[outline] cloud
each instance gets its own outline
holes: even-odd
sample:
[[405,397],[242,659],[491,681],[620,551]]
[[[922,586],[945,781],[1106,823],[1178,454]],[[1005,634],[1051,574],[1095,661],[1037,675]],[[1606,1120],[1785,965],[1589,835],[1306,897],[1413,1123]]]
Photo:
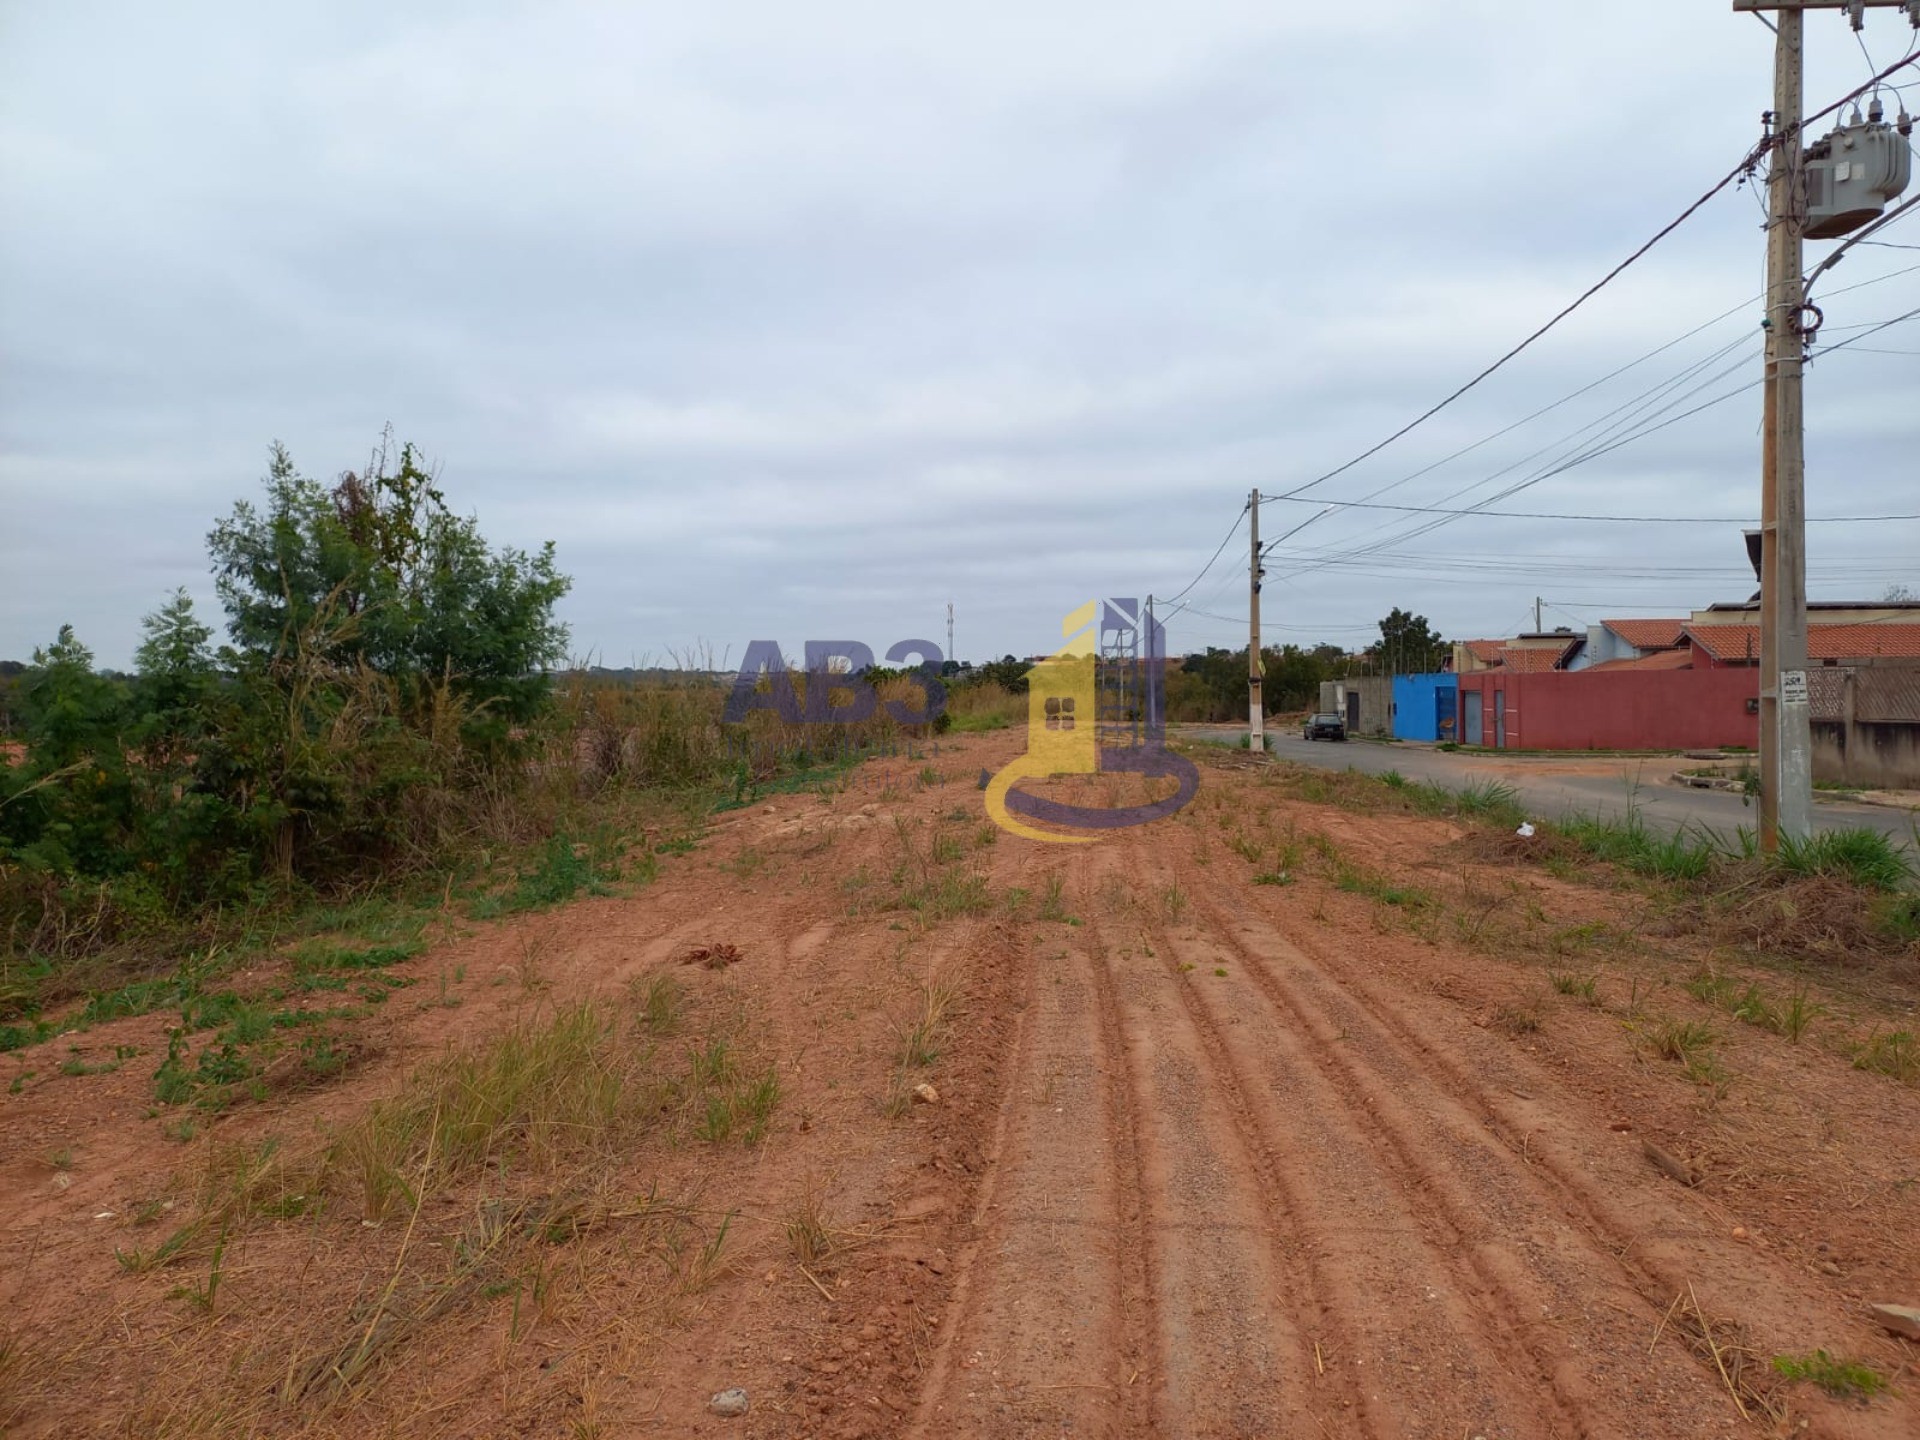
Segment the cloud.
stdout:
[[[0,367],[0,655],[22,655],[70,619],[109,664],[128,660],[141,614],[182,581],[209,598],[200,543],[215,518],[254,488],[276,437],[316,476],[358,465],[388,419],[439,461],[449,494],[500,543],[559,542],[576,645],[613,660],[749,639],[937,635],[954,600],[963,654],[1039,651],[1086,594],[1179,591],[1218,547],[1250,490],[1296,487],[1394,431],[1553,313],[1716,179],[1751,143],[1769,92],[1770,36],[1722,9],[1637,0],[1608,9],[1390,0],[1358,9],[1243,0],[924,7],[731,3],[36,7],[10,15],[0,58]],[[1753,198],[1729,192],[1548,339],[1427,426],[1310,494],[1471,505],[1636,413],[1644,423],[1756,344],[1762,244]],[[1498,632],[1540,593],[1584,614],[1745,594],[1738,528],[1600,526],[1340,511],[1287,543],[1267,593],[1271,634],[1356,639],[1394,604],[1424,612],[1446,633]],[[1519,492],[1507,509],[1740,516],[1757,508],[1757,390]],[[1911,511],[1915,356],[1842,351],[1818,362],[1808,384],[1810,513]],[[1916,525],[1814,527],[1814,593],[1831,597],[1917,579]],[[1900,276],[1902,251],[1860,251],[1824,284],[1831,339],[1920,305],[1920,275]],[[1246,602],[1244,534],[1192,593],[1175,644],[1232,643]],[[1811,17],[1809,97],[1835,96],[1865,73],[1840,17]],[[1454,460],[1436,463],[1726,311],[1719,324]],[[1866,39],[1884,60],[1909,37],[1877,12]],[[1276,503],[1262,518],[1271,537],[1316,511]],[[1736,368],[1667,414],[1745,383]],[[1915,329],[1893,328],[1874,349],[1920,349]]]

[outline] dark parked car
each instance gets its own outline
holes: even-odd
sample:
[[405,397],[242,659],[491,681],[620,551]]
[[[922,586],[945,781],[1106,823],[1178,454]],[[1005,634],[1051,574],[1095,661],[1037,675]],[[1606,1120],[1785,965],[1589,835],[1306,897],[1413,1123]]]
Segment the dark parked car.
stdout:
[[1304,725],[1304,738],[1308,740],[1325,739],[1344,741],[1347,737],[1343,718],[1337,712],[1310,714]]

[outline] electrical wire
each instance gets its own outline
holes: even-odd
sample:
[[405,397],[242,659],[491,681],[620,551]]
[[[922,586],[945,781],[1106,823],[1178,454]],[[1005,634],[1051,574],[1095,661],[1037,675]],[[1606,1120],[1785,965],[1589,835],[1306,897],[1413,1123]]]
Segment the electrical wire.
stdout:
[[[1489,475],[1457,488],[1440,498],[1438,505],[1443,506],[1503,477],[1565,445],[1575,446],[1560,459],[1570,459],[1586,441],[1580,441],[1580,437],[1598,428],[1600,433],[1595,439],[1604,439],[1622,424],[1631,421],[1662,396],[1742,345],[1752,344],[1751,337],[1743,335],[1572,431],[1522,456]],[[1687,338],[1738,312],[1738,306],[1679,338]],[[1353,538],[1364,541],[1367,535],[1382,534],[1390,527],[1382,524]],[[1382,487],[1362,498],[1370,499],[1392,487]],[[1399,536],[1386,536],[1379,544],[1393,544]],[[1487,504],[1501,497],[1491,496],[1478,503]]]
[[1920,317],[1920,306],[1905,313],[1862,330],[1860,334],[1827,346],[1821,347],[1812,352],[1814,357],[1828,354],[1850,347],[1860,340],[1898,324]]
[[1856,28],[1853,32],[1870,73],[1876,72],[1878,68],[1865,44],[1863,31]]
[[[1757,379],[1680,413],[1627,431],[1624,435],[1603,434],[1471,507],[1464,513],[1479,513],[1488,506],[1552,477],[1566,472],[1654,432],[1688,418],[1763,383]],[[1458,515],[1441,515],[1409,531],[1354,551],[1361,555],[1390,544],[1418,538],[1457,519]],[[1654,417],[1661,416],[1748,363],[1745,358],[1653,412]],[[1644,402],[1627,419],[1632,420],[1647,408]],[[1617,433],[1620,422],[1609,428]]]
[[[1478,449],[1549,413],[1734,316],[1765,296],[1761,292],[1629,362],[1518,420],[1412,473],[1369,492],[1361,498],[1370,500],[1394,490]],[[1291,495],[1263,498],[1285,499]]]
[[[1348,461],[1284,493],[1281,498],[1294,498],[1368,460],[1445,409],[1530,347],[1599,292],[1742,175],[1746,174],[1784,140],[1784,132],[1777,132],[1756,143],[1737,165],[1642,245],[1540,327],[1462,385],[1402,427]],[[1799,122],[1796,134],[1838,110],[1900,70],[1920,60],[1920,47],[1835,103]]]
[[1174,596],[1168,598],[1167,603],[1173,603],[1185,596],[1201,581],[1216,562],[1237,533],[1241,523],[1245,520],[1250,507],[1244,504],[1242,509],[1228,533],[1212,556],[1192,581]]
[[[1651,524],[1751,524],[1754,519],[1749,516],[1677,516],[1627,515],[1491,510],[1475,507],[1454,508],[1362,501],[1340,502],[1326,502],[1341,509],[1360,509],[1461,517],[1472,516],[1582,522]],[[1887,515],[1807,516],[1806,523],[1877,523],[1920,520],[1920,513]],[[1827,349],[1836,349],[1850,344],[1850,340]]]
[[[1469,515],[1494,513],[1488,507],[1524,489],[1584,464],[1764,384],[1764,378],[1753,380],[1677,414],[1667,414],[1676,406],[1722,379],[1747,362],[1742,361],[1654,411],[1647,421],[1622,433],[1619,422],[1593,440],[1501,491],[1467,507],[1449,508],[1444,504],[1425,507],[1404,507],[1410,514],[1424,511],[1437,517],[1423,524],[1372,543],[1354,547],[1337,558],[1350,560],[1378,552],[1388,546],[1421,537],[1442,526]],[[1859,329],[1861,333],[1815,352],[1815,356],[1851,346],[1883,329],[1920,315],[1920,309]],[[1368,508],[1395,509],[1400,507],[1374,505],[1370,502],[1322,502],[1341,508]],[[1336,557],[1329,556],[1296,571],[1296,575],[1310,573],[1336,563]],[[1845,287],[1850,290],[1864,288],[1909,271],[1898,271]],[[1617,415],[1622,408],[1632,410],[1629,420],[1646,410],[1648,402],[1643,400],[1636,407],[1633,401],[1611,413]],[[1909,518],[1905,516],[1858,517],[1862,521],[1888,523]],[[1852,517],[1820,517],[1817,523],[1850,522]],[[1590,516],[1566,516],[1570,519],[1605,520],[1613,517]],[[1697,362],[1681,375],[1696,373],[1703,362]],[[1724,347],[1704,364],[1725,354],[1730,347]],[[1561,518],[1547,513],[1539,513],[1537,518]],[[1655,388],[1654,393],[1671,385],[1671,381]],[[1464,489],[1471,490],[1487,482],[1481,481]],[[1710,523],[1751,523],[1743,520],[1738,522],[1716,521]],[[1444,498],[1456,499],[1464,490]],[[1520,518],[1534,518],[1521,511]],[[1692,523],[1689,519],[1674,523]]]

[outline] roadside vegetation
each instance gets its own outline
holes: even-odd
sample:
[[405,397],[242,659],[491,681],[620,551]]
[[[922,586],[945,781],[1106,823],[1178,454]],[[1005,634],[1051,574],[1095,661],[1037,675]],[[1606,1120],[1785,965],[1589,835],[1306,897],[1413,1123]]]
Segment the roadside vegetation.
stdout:
[[1616,873],[1664,885],[1663,899],[1698,919],[1732,927],[1750,944],[1782,953],[1845,963],[1864,954],[1899,955],[1920,946],[1920,898],[1912,852],[1874,829],[1836,829],[1819,832],[1801,842],[1786,838],[1774,856],[1761,855],[1754,832],[1743,829],[1730,841],[1706,829],[1660,830],[1633,810],[1623,817],[1573,814],[1552,821],[1530,816],[1511,787],[1489,779],[1455,789],[1388,771],[1381,776],[1290,767],[1282,771],[1284,789],[1302,799],[1373,812],[1413,814],[1447,819],[1472,827],[1466,843],[1485,858],[1529,861],[1566,876],[1599,861]]
[[[326,485],[305,476],[277,446],[259,499],[239,502],[207,537],[226,643],[180,590],[145,619],[133,675],[105,672],[67,626],[10,679],[0,770],[0,1050],[18,1049],[62,1028],[171,1005],[183,1009],[175,1049],[161,1062],[172,1094],[200,1099],[263,1079],[249,1050],[305,1051],[310,1072],[333,1064],[328,1012],[380,1003],[379,973],[437,917],[495,918],[650,879],[661,856],[691,848],[707,815],[783,788],[829,784],[861,757],[914,742],[937,727],[900,724],[885,712],[823,732],[766,707],[723,726],[727,684],[702,663],[614,678],[565,663],[567,634],[554,609],[569,587],[550,544],[534,552],[489,546],[474,519],[457,514],[417,451],[383,442],[364,469]],[[304,974],[326,1006],[291,1009],[286,995],[254,997],[267,1019],[197,1023],[224,992],[222,977],[260,956],[330,936],[363,956],[350,982],[325,965]],[[963,729],[1007,723],[1026,702],[985,679],[956,691]],[[917,682],[892,676],[881,695],[917,704]],[[783,677],[804,704],[806,676]],[[193,1037],[214,1036],[212,1060]]]
[[[1433,882],[1412,884],[1403,870],[1347,844],[1290,807],[1198,805],[1191,823],[1218,825],[1228,849],[1246,862],[1251,886],[1288,886],[1307,878],[1370,901],[1375,928],[1407,931],[1433,941],[1538,955],[1544,982],[1494,1009],[1488,1022],[1515,1039],[1541,1030],[1554,997],[1618,1017],[1639,1055],[1673,1067],[1713,1102],[1724,1098],[1736,1078],[1725,1059],[1730,1025],[1821,1049],[1859,1070],[1920,1085],[1920,1049],[1911,1020],[1910,985],[1920,974],[1920,893],[1911,853],[1875,830],[1833,830],[1762,856],[1750,833],[1727,841],[1706,830],[1659,831],[1632,812],[1623,818],[1570,815],[1551,822],[1527,816],[1511,787],[1484,781],[1456,790],[1389,772],[1380,776],[1278,764],[1259,783],[1278,795],[1360,814],[1428,816],[1454,825],[1459,837],[1422,866]],[[1488,876],[1489,869],[1536,865],[1560,881],[1631,894],[1633,919],[1553,923],[1533,894]]]

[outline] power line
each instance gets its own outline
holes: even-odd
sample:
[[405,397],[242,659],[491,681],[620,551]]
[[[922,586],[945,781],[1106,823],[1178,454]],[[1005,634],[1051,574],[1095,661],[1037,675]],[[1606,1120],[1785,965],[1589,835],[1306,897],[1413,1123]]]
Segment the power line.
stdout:
[[[1339,466],[1286,492],[1281,498],[1292,499],[1372,457],[1443,410],[1514,359],[1599,292],[1743,174],[1748,174],[1785,136],[1774,133],[1757,142],[1738,164],[1653,236],[1539,328],[1439,402],[1379,442]],[[1797,132],[1836,111],[1894,73],[1920,59],[1920,50],[1916,50],[1832,105],[1800,122]]]
[[1812,356],[1816,357],[1849,347],[1859,341],[1888,328],[1920,316],[1920,308],[1916,308],[1905,313],[1862,330],[1860,334],[1813,351]]
[[1551,412],[1741,312],[1763,296],[1756,295],[1748,299],[1627,363],[1518,420],[1400,479],[1379,487],[1361,498],[1370,500],[1421,477]]
[[[1175,595],[1169,598],[1168,603],[1176,602],[1189,593],[1205,576],[1237,533],[1241,523],[1245,520],[1249,507],[1243,503],[1242,509],[1228,533],[1207,563],[1190,583]],[[1162,618],[1171,618],[1171,611],[1169,616]]]
[[[1664,379],[1572,431],[1508,463],[1492,473],[1444,494],[1436,504],[1441,507],[1520,468],[1570,442],[1578,442],[1542,472],[1536,472],[1531,480],[1545,479],[1555,463],[1570,465],[1578,462],[1581,449],[1606,439],[1623,425],[1632,424],[1648,407],[1704,369],[1744,345],[1756,343],[1744,335],[1682,368],[1679,372]],[[1427,526],[1399,535],[1383,535],[1380,540],[1356,547],[1352,553],[1362,553],[1426,533]],[[1736,307],[1679,337],[1682,341],[1737,312]],[[1478,506],[1488,505],[1514,492],[1511,488],[1474,503]],[[1360,538],[1387,530],[1385,523],[1364,533]],[[1393,486],[1378,489],[1361,498],[1371,500]],[[1598,428],[1599,434],[1585,441],[1578,437]],[[1656,354],[1678,342],[1670,342],[1649,354]],[[1722,374],[1732,373],[1738,364]]]
[[[1326,502],[1299,500],[1294,503],[1326,503],[1339,508],[1439,515],[1455,517],[1482,516],[1489,518],[1521,518],[1533,520],[1649,524],[1754,524],[1754,516],[1681,516],[1627,515],[1489,510],[1478,507],[1455,508],[1363,501],[1344,501]],[[1806,517],[1806,523],[1871,523],[1920,520],[1920,514]],[[1836,350],[1852,343],[1848,340],[1827,348]],[[1286,496],[1262,497],[1285,501]]]
[[[1343,558],[1357,558],[1380,550],[1389,544],[1417,538],[1465,515],[1500,513],[1487,511],[1485,507],[1540,482],[1600,457],[1633,441],[1677,423],[1760,385],[1763,380],[1754,380],[1737,387],[1699,405],[1654,424],[1645,424],[1610,439],[1605,432],[1585,446],[1567,454],[1560,460],[1468,508],[1450,511],[1441,506],[1406,508],[1416,510],[1421,508],[1440,517],[1404,533],[1352,549],[1341,556],[1330,556],[1308,567],[1304,574],[1322,568]],[[1602,417],[1603,421],[1626,410],[1630,411],[1629,419],[1646,409],[1649,399],[1737,347],[1737,341],[1684,370],[1678,375],[1647,392],[1637,401],[1631,401]],[[1920,308],[1886,321],[1858,327],[1860,333],[1814,354],[1821,354],[1849,347],[1883,329],[1920,315]],[[1685,395],[1654,412],[1656,416],[1664,414],[1676,404],[1741,368],[1744,361],[1703,382]],[[1912,266],[1844,287],[1847,291],[1858,290],[1919,270],[1920,266]],[[1554,447],[1550,445],[1488,477],[1492,480]],[[1364,502],[1323,502],[1339,508],[1372,508]],[[1858,517],[1858,519],[1882,522],[1904,520],[1906,516]],[[1483,480],[1463,488],[1444,498],[1452,499],[1487,482]],[[1819,523],[1850,520],[1854,517],[1820,517]],[[1575,517],[1573,519],[1611,519],[1616,517]],[[1713,523],[1748,523],[1744,519],[1739,521],[1718,521]],[[1590,429],[1599,422],[1589,422],[1582,430]],[[1620,427],[1617,422],[1612,428],[1616,433]],[[1545,515],[1538,518],[1560,518],[1552,515]],[[1290,496],[1279,496],[1272,498],[1285,499]]]
[[[1610,441],[1603,435],[1504,489],[1486,498],[1462,514],[1482,514],[1486,506],[1497,502],[1545,480],[1566,472],[1645,436],[1677,423],[1760,385],[1763,381],[1756,379],[1657,423],[1643,424]],[[1354,550],[1353,555],[1363,555],[1391,543],[1418,538],[1458,518],[1458,514],[1442,514],[1415,529]],[[1653,414],[1660,415],[1748,363],[1744,361],[1710,378]],[[1328,562],[1324,561],[1308,570],[1321,568]]]

